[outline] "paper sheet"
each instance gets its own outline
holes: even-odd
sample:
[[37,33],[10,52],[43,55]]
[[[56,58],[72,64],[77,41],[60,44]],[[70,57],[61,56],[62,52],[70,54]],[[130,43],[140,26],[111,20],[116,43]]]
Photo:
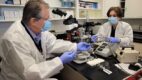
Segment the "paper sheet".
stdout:
[[[128,68],[130,64],[125,64],[125,63],[119,63],[119,65],[118,64],[115,64],[115,66],[123,71],[125,70],[126,72],[128,72],[129,74],[135,74],[137,72],[133,70],[131,70]],[[120,66],[121,66],[123,69],[120,68]],[[121,65],[119,66],[119,65]],[[123,70],[124,69],[124,70]]]

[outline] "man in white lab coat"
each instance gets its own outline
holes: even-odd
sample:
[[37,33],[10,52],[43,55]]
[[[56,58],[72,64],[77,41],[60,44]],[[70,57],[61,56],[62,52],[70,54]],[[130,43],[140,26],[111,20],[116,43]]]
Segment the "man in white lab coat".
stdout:
[[115,43],[116,44],[120,44],[120,46],[126,46],[124,47],[128,46],[132,46],[131,45],[133,41],[133,32],[131,27],[128,23],[121,21],[122,15],[122,11],[120,7],[112,7],[108,10],[107,14],[108,18],[108,22],[104,23],[100,28],[97,34],[92,36],[92,39],[95,43],[98,39],[99,40],[101,41],[102,39],[113,44]]
[[[67,42],[69,41],[56,40],[55,36],[48,32],[49,31],[41,32],[43,27],[46,26],[47,26],[48,19],[49,17],[48,4],[41,0],[31,0],[25,5],[23,13],[22,21],[17,21],[11,25],[11,26],[6,32],[2,38],[2,42],[1,45],[3,52],[3,57],[0,75],[0,80],[51,80],[51,78],[50,77],[60,72],[61,69],[63,69],[63,64],[65,64],[73,60],[76,54],[76,50],[87,50],[91,47],[87,43],[83,43],[83,42],[77,44],[75,43]],[[59,56],[61,57],[56,57],[50,60],[46,60],[46,58],[50,58],[52,52],[57,53],[64,52],[63,55]],[[66,51],[70,51],[69,52],[65,52]]]

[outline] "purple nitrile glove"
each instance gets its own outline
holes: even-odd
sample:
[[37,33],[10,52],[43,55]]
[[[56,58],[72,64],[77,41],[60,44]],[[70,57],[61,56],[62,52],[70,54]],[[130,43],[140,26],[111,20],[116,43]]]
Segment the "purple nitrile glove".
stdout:
[[86,51],[90,49],[91,49],[91,45],[85,42],[81,42],[77,44],[77,50],[82,51]]
[[97,41],[97,36],[95,35],[94,34],[91,38],[92,41],[95,42]]
[[118,38],[112,37],[108,37],[107,40],[108,42],[113,43],[119,43],[121,40]]
[[69,63],[69,62],[73,61],[76,55],[76,51],[69,51],[71,52],[66,52],[61,55],[60,58],[63,64]]

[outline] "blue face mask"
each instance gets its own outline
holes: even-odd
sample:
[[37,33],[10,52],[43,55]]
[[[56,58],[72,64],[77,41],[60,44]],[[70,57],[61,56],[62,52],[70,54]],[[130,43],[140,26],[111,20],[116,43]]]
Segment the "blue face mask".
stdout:
[[118,21],[117,17],[109,17],[108,20],[109,21],[111,25],[115,25],[119,22]]
[[50,29],[52,26],[52,22],[48,20],[45,22],[43,29],[42,27],[42,31],[46,31]]

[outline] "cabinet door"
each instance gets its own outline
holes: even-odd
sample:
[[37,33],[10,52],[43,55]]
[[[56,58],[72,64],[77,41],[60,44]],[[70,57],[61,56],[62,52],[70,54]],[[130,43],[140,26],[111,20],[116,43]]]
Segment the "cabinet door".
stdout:
[[103,17],[106,18],[107,18],[107,14],[106,16],[108,10],[109,10],[110,7],[113,7],[120,6],[120,0],[103,0]]
[[126,7],[125,12],[125,18],[142,18],[142,8],[141,10],[142,6],[142,0],[126,0],[125,3],[125,9]]

